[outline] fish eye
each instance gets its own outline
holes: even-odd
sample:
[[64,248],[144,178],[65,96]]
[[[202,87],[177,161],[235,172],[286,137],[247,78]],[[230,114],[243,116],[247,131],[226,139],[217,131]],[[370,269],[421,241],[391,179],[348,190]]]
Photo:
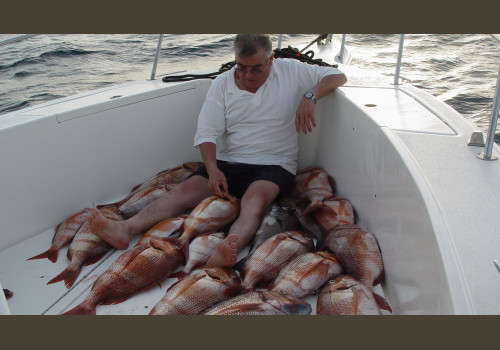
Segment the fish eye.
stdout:
[[286,294],[285,291],[281,290],[276,291],[281,294]]

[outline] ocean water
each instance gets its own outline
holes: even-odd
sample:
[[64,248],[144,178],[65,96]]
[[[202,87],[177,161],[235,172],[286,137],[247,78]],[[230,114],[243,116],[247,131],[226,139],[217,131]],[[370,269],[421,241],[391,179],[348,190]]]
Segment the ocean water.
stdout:
[[[137,80],[149,79],[159,36],[150,34],[65,34],[49,35],[34,36],[22,41],[0,46],[0,115],[51,100],[111,85]],[[487,34],[406,34],[403,53],[402,76],[416,86],[444,101],[473,122],[484,132],[488,130],[500,61],[500,43]],[[165,34],[156,76],[172,73],[219,66],[233,59],[232,42],[233,35],[223,34],[199,34],[171,35]],[[352,64],[382,74],[392,83],[399,44],[399,34],[347,34],[346,43],[353,57]],[[288,34],[283,37],[283,47],[294,46],[312,41],[317,35]],[[14,36],[0,34],[0,42]],[[277,45],[278,35],[273,35],[273,42]],[[340,41],[342,35],[335,35],[334,39]]]

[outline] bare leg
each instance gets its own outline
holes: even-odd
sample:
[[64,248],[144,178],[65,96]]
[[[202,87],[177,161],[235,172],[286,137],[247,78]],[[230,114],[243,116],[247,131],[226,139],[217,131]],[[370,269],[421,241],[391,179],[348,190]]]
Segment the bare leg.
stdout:
[[92,232],[117,249],[127,249],[130,239],[138,234],[145,231],[159,222],[181,214],[187,209],[195,206],[204,199],[211,195],[207,187],[208,180],[201,176],[193,176],[175,187],[165,195],[149,204],[133,217],[123,221],[115,221],[109,220],[102,215],[97,209],[93,208],[91,212],[91,216],[89,220]]
[[270,181],[260,180],[252,183],[243,196],[241,200],[241,210],[238,218],[231,227],[227,238],[217,245],[216,250],[207,263],[206,267],[231,267],[236,263],[237,253],[249,244],[256,232],[260,223],[263,214],[265,210],[279,194],[279,187]]

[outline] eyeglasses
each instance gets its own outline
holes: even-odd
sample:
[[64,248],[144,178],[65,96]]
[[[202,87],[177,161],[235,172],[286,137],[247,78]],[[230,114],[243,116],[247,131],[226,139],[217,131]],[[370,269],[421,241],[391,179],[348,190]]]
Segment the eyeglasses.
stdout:
[[256,75],[262,74],[266,69],[266,66],[269,60],[269,57],[266,61],[265,65],[258,65],[249,67],[242,65],[241,64],[237,62],[235,66],[235,70],[239,73],[242,74],[246,74],[247,70],[249,69],[251,74]]

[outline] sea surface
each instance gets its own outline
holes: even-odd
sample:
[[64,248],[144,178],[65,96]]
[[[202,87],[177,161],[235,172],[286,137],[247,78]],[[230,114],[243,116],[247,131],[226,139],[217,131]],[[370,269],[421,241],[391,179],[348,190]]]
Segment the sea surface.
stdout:
[[[152,69],[159,35],[147,34],[45,34],[33,36],[27,39],[0,46],[0,119],[4,114],[58,98],[129,81],[149,79]],[[447,103],[487,133],[500,62],[500,43],[488,34],[406,34],[403,52],[402,76],[413,84]],[[233,35],[225,34],[165,34],[157,70],[157,76],[196,69],[216,67],[233,60],[232,41]],[[346,44],[353,57],[352,64],[382,74],[392,83],[399,44],[400,34],[347,34]],[[284,34],[282,48],[312,42],[317,34]],[[11,34],[0,34],[0,43],[17,35]],[[278,35],[273,35],[274,46],[278,44]],[[334,40],[341,41],[341,35],[335,35]]]

